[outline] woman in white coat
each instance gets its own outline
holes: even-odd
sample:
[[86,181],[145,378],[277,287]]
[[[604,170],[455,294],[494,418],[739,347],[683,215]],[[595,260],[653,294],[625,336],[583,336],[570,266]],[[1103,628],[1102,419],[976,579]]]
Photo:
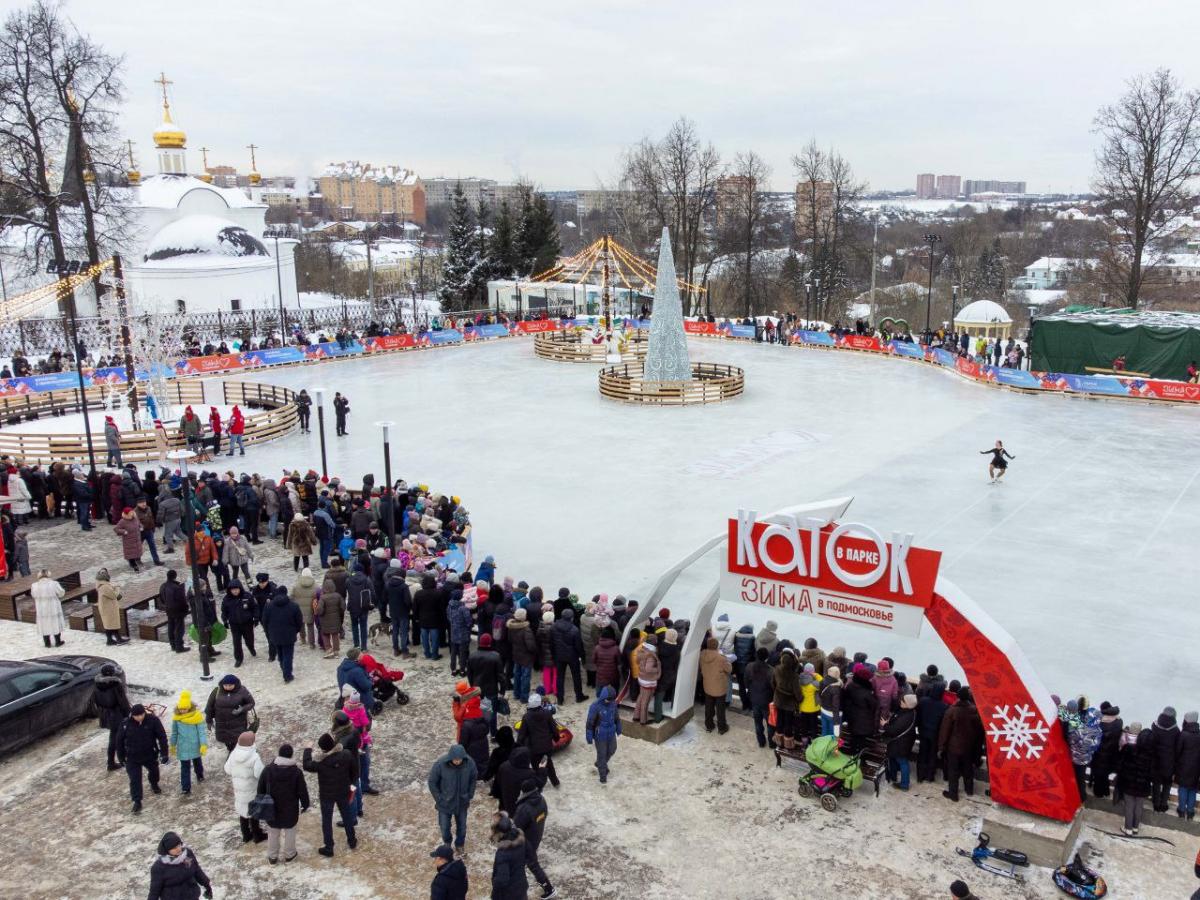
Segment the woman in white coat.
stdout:
[[38,574],[38,579],[31,587],[31,594],[35,603],[36,621],[39,633],[42,637],[46,647],[51,647],[51,638],[54,637],[54,646],[63,646],[62,633],[65,629],[65,620],[61,603],[66,591],[59,583],[51,578],[48,570],[42,568]]
[[237,744],[230,753],[224,765],[224,771],[230,776],[234,791],[234,803],[240,822],[243,843],[265,841],[268,837],[258,820],[250,817],[249,803],[256,796],[259,777],[265,767],[255,745],[256,736],[254,732],[246,731],[239,736]]
[[16,525],[26,525],[32,510],[31,495],[23,478],[18,474],[6,474],[0,477],[0,486],[8,498],[6,502]]

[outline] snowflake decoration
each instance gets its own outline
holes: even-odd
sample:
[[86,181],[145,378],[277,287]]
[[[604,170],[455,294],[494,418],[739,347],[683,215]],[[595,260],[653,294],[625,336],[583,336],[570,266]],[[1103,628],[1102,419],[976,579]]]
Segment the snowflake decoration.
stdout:
[[1000,750],[1009,759],[1018,759],[1023,749],[1025,759],[1039,758],[1049,734],[1049,726],[1026,705],[1018,704],[1011,713],[1008,705],[996,707],[991,716],[992,720],[998,720],[999,724],[989,724],[987,733],[990,740],[1001,745]]

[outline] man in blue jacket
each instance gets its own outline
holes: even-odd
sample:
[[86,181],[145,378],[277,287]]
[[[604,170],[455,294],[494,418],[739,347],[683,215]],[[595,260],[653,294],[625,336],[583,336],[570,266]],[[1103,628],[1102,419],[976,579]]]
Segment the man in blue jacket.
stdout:
[[586,740],[589,745],[596,744],[596,766],[601,784],[607,783],[608,761],[617,750],[617,736],[623,733],[615,691],[610,685],[605,685],[598,694],[598,699],[590,705],[586,719]]
[[352,647],[346,653],[345,657],[340,663],[337,670],[337,678],[339,698],[344,685],[349,684],[358,692],[363,703],[371,710],[373,714],[377,711],[372,700],[372,685],[369,675],[359,659],[362,651],[357,647]]

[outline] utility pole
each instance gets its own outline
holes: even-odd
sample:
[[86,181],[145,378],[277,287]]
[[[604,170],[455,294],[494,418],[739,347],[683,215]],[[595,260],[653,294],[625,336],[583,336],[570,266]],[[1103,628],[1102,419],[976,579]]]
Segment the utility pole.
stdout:
[[871,278],[870,293],[870,323],[873,329],[876,319],[876,306],[875,302],[876,292],[876,284],[878,227],[879,215],[877,210],[874,220],[872,251]]
[[122,261],[119,254],[113,254],[113,274],[114,288],[117,300],[121,340],[123,351],[127,386],[126,403],[129,410],[133,429],[137,430],[139,413],[136,377],[132,352],[128,308],[123,278]]
[[375,320],[376,314],[373,271],[370,228],[368,223],[364,229],[364,237],[366,248],[368,285],[368,296],[370,315],[371,321]]
[[929,267],[926,316],[925,328],[926,342],[928,342],[928,335],[930,332],[930,324],[932,289],[934,273],[934,253],[935,245],[943,239],[938,234],[928,233],[924,235],[924,241],[929,244]]

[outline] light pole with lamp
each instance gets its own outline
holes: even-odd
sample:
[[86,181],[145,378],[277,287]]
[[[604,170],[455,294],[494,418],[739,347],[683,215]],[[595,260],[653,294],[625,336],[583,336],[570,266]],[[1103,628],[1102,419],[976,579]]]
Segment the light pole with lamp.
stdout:
[[183,503],[183,523],[186,535],[191,574],[192,588],[191,614],[193,623],[197,630],[200,660],[202,668],[201,680],[208,681],[214,678],[210,671],[208,648],[211,641],[211,624],[202,613],[202,605],[199,576],[196,561],[194,512],[188,466],[188,461],[195,457],[194,453],[184,448],[168,452],[166,456],[178,464],[182,481]]
[[926,342],[928,342],[928,336],[930,332],[931,300],[932,298],[932,288],[934,273],[934,250],[937,243],[941,242],[942,238],[938,234],[928,233],[924,235],[923,240],[929,244],[929,267],[926,318],[925,326]]
[[317,405],[319,437],[321,455],[322,477],[327,480],[327,463],[324,416],[323,403],[325,391],[324,387],[315,387],[313,390]]
[[395,516],[395,499],[392,495],[392,486],[390,456],[390,430],[396,423],[392,421],[379,421],[374,424],[382,429],[385,470],[385,483],[387,491],[392,498],[392,508],[391,513],[386,523],[389,545],[393,558],[395,555],[394,538]]

